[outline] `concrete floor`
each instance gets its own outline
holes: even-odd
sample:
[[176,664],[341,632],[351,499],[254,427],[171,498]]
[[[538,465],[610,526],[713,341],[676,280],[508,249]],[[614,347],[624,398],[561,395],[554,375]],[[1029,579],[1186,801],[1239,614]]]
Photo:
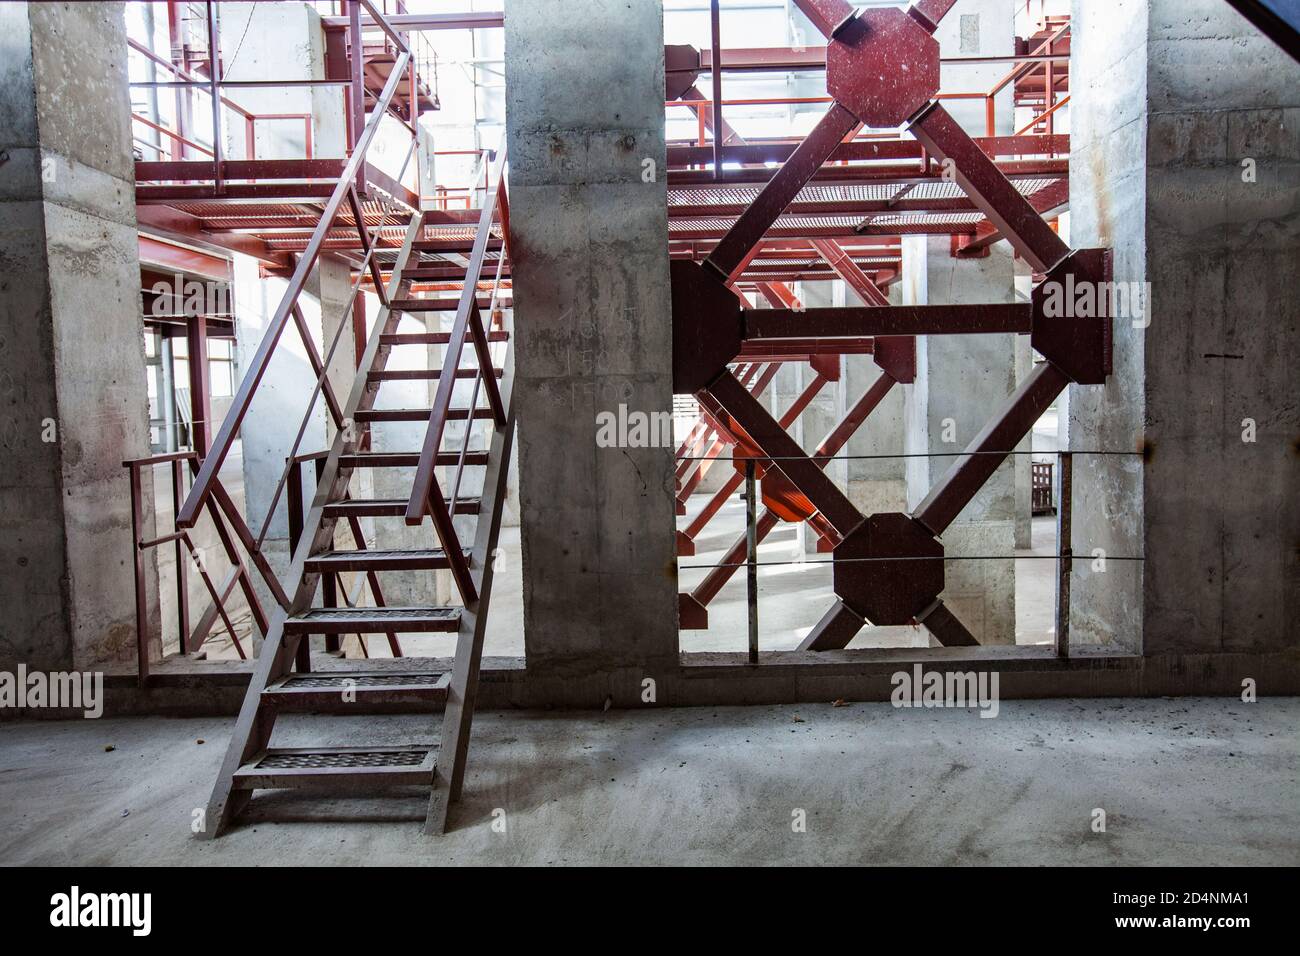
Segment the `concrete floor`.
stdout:
[[[425,802],[419,793],[334,801],[294,794],[259,794],[248,822],[212,844],[191,838],[192,812],[206,802],[232,720],[143,718],[0,724],[0,864],[633,864],[1208,864],[1300,864],[1300,699],[1186,699],[1008,701],[994,720],[957,710],[897,710],[886,704],[706,708],[572,715],[517,713],[479,715],[459,830],[429,841],[417,833]],[[338,742],[401,742],[431,729],[423,719],[399,717],[345,720],[305,717],[282,720],[276,736],[285,746],[320,738],[331,719]],[[1091,833],[1092,810],[1107,810],[1107,833]],[[806,810],[807,832],[792,832],[792,812]],[[491,829],[494,808],[505,810],[506,833]]]

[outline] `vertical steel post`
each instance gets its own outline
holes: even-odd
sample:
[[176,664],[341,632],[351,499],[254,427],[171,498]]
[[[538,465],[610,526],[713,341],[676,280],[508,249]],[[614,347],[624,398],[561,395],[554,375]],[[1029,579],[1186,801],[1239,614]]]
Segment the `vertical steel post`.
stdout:
[[213,431],[209,358],[207,335],[207,318],[205,314],[187,315],[188,369],[191,407],[192,447],[202,461],[211,450],[211,439]]
[[[186,562],[188,556],[184,541],[178,537],[175,542],[176,579],[179,643],[179,652],[183,655],[188,652],[189,631],[190,625]],[[176,458],[171,462],[172,480],[173,516],[178,513],[184,497],[182,459]]]
[[747,576],[748,628],[748,647],[749,663],[758,664],[758,595],[757,572],[757,533],[755,463],[753,458],[747,458],[745,466],[746,526]]
[[712,93],[713,156],[714,162],[713,177],[715,181],[721,179],[722,167],[722,155],[723,123],[721,112],[722,99],[721,88],[720,19],[720,0],[711,0],[711,53],[712,57],[711,68]]
[[[337,607],[337,593],[335,575],[331,572],[325,572],[321,578],[323,601],[325,607]],[[325,634],[324,639],[324,652],[335,654],[339,652],[341,648],[340,636],[336,634]],[[315,459],[316,488],[319,488],[327,460],[323,457]]]
[[147,686],[149,674],[147,604],[143,555],[141,547],[142,531],[143,500],[140,473],[140,467],[132,463],[129,468],[132,527],[132,545],[135,582],[135,611],[137,632],[138,684],[142,689]]
[[212,109],[214,180],[214,192],[220,196],[224,190],[222,174],[222,151],[221,144],[219,43],[216,16],[216,5],[209,0],[206,5],[209,54],[209,87]]
[[[363,37],[361,25],[361,4],[356,0],[351,0],[349,7],[349,27],[351,43],[350,108],[352,137],[349,143],[349,155],[354,151],[366,122],[363,80]],[[363,164],[357,168],[356,183],[357,192],[363,197],[367,194],[366,187],[366,172]]]
[[290,555],[295,554],[303,531],[304,522],[303,489],[301,468],[303,463],[293,462],[289,468],[287,477],[286,498]]
[[1058,475],[1059,489],[1057,499],[1057,522],[1058,576],[1056,598],[1056,625],[1055,640],[1057,657],[1064,658],[1069,657],[1070,590],[1072,565],[1071,528],[1072,474],[1072,453],[1060,452],[1058,458]]

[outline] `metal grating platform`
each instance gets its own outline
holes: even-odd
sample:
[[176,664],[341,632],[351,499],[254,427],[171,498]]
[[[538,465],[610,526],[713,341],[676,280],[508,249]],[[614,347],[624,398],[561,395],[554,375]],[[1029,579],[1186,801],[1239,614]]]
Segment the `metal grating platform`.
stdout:
[[428,686],[435,686],[441,679],[442,675],[437,673],[415,674],[349,674],[345,672],[337,675],[307,674],[289,676],[281,685],[292,690],[307,689],[320,689],[340,691],[351,688]]
[[396,752],[392,751],[375,750],[371,751],[340,752],[331,751],[300,753],[270,752],[253,766],[255,770],[298,770],[352,768],[371,768],[401,766],[418,766],[424,762],[428,752],[419,750]]

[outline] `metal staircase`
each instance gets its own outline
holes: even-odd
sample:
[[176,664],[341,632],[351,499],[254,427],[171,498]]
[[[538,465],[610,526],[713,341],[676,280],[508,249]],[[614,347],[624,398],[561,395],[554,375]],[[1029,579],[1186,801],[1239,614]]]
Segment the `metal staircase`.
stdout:
[[[489,247],[498,236],[497,279],[508,255],[504,149],[496,156],[494,197],[483,204],[460,298],[422,298],[411,291],[424,263],[420,249],[428,215],[414,214],[381,296],[382,304],[328,455],[287,576],[289,600],[272,618],[207,810],[205,836],[219,836],[247,806],[255,790],[298,788],[358,792],[384,786],[419,784],[432,788],[425,831],[440,832],[462,787],[493,574],[491,556],[498,540],[513,427],[510,310],[495,308],[496,290],[485,300],[477,290]],[[301,712],[364,715],[394,703],[444,708],[440,735],[401,746],[329,746],[284,748],[273,746],[273,729],[280,713]],[[344,669],[312,670],[309,635],[386,634],[394,647],[399,634],[456,632],[455,658],[450,672],[402,672]],[[384,571],[449,571],[462,602],[453,606],[393,606],[384,603],[374,575]],[[403,517],[408,525],[421,526],[428,515],[438,540],[425,549],[365,549],[357,520],[372,517]],[[353,479],[363,468],[416,468],[408,498],[361,499],[350,496]],[[403,453],[369,451],[365,435],[386,422],[428,422],[423,448]],[[438,383],[431,408],[390,409],[375,407],[385,382],[423,379]],[[349,571],[369,576],[376,606],[335,606],[322,582]],[[386,366],[394,347],[442,345],[446,354],[441,368],[390,370]],[[482,492],[473,498],[458,494],[465,472],[471,468],[483,470]],[[472,542],[460,541],[452,513],[476,518]],[[429,332],[398,332],[404,313],[423,318]],[[444,448],[447,421],[465,421],[464,437]],[[358,546],[348,549],[335,540],[347,529]],[[452,405],[454,396],[468,392],[468,402]],[[490,307],[486,324],[480,305]],[[440,330],[447,316],[451,330]]]

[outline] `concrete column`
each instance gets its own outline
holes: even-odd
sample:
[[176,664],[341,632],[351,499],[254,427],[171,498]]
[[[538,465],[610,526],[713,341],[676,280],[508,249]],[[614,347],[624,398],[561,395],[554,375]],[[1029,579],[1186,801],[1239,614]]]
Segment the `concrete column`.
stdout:
[[[954,454],[963,451],[1016,386],[1015,336],[1007,335],[920,336],[917,341],[917,379],[905,397],[906,451],[937,456],[908,458],[906,468],[909,507],[915,507],[956,460]],[[982,644],[1013,644],[1015,640],[1015,591],[1014,582],[1015,510],[1014,463],[1010,459],[1001,466],[942,536],[948,557],[1007,555],[1007,560],[960,560],[946,562],[944,600]],[[929,304],[1014,302],[1013,257],[1008,243],[997,243],[986,258],[959,259],[952,256],[947,235],[920,240],[904,239],[904,295]]]
[[[0,4],[0,216],[0,459],[0,669],[22,662],[33,668],[59,669],[133,657],[136,637],[129,486],[122,459],[149,455],[147,414],[123,7],[120,3]],[[152,625],[156,630],[156,567],[153,552],[146,552]],[[145,475],[146,534],[153,532],[152,481]]]
[[514,282],[526,651],[530,670],[558,673],[623,671],[628,680],[676,665],[676,593],[672,448],[596,447],[596,415],[624,404],[628,410],[650,414],[671,412],[671,335],[667,240],[662,9],[657,2],[614,4],[598,0],[511,0],[506,11],[506,53]]
[[1114,375],[1104,387],[1071,387],[1069,437],[1074,447],[1145,452],[1145,457],[1080,457],[1075,464],[1074,553],[1146,558],[1144,563],[1109,561],[1103,574],[1076,560],[1070,634],[1075,643],[1105,643],[1146,653],[1274,651],[1295,646],[1300,492],[1294,437],[1300,432],[1300,380],[1296,378],[1299,244],[1300,67],[1227,5],[1205,0],[1120,0],[1106,5],[1074,3],[1074,151],[1071,158],[1072,244],[1112,247],[1116,282],[1150,283],[1142,315],[1115,318]]

